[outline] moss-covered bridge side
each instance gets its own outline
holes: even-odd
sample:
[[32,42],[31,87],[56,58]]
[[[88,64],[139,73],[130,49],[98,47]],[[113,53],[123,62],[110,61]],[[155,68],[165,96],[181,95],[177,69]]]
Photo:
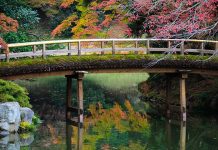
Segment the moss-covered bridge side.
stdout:
[[[74,56],[57,56],[49,57],[46,59],[37,58],[33,59],[29,58],[23,59],[13,60],[10,62],[0,62],[0,78],[13,78],[30,75],[30,76],[49,75],[53,73],[57,75],[65,74],[69,74],[73,71],[78,70],[85,70],[91,72],[117,72],[122,71],[126,72],[131,71],[140,71],[158,73],[172,73],[182,69],[190,70],[194,73],[202,73],[218,75],[218,58],[208,59],[208,56],[187,55],[183,56],[179,55],[171,55],[167,57],[163,55],[153,54],[148,54],[144,55],[98,55]],[[165,59],[162,58],[165,57]]]

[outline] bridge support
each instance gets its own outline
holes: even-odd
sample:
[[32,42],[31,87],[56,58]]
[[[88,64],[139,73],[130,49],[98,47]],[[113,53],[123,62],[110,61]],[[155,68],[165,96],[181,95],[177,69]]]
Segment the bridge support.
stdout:
[[187,71],[181,70],[178,71],[181,72],[180,77],[180,106],[181,120],[185,122],[186,122],[186,80],[188,77]]
[[186,150],[186,122],[181,122],[180,127],[180,150]]
[[[66,105],[66,121],[72,124],[77,126],[79,123],[79,127],[82,127],[83,121],[83,82],[84,74],[88,72],[82,71],[76,71],[71,75],[66,75],[67,81]],[[76,79],[77,81],[77,107],[72,107],[72,79]],[[72,113],[76,114],[74,117],[72,114]]]
[[172,76],[173,78],[172,74],[166,74],[166,107],[165,105],[166,109],[166,117],[169,118],[170,118],[170,101],[171,97],[170,96],[171,92],[172,80]]

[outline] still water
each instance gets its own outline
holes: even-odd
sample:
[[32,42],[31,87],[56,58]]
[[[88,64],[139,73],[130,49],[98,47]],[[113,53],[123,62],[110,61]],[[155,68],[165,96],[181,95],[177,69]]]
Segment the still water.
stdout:
[[[145,112],[149,110],[149,105],[140,100],[141,93],[138,90],[139,83],[145,82],[149,76],[144,73],[137,73],[125,74],[121,74],[89,74],[85,77],[84,84],[84,105],[85,111],[84,128],[80,128],[65,124],[65,90],[66,83],[64,77],[52,77],[15,81],[19,84],[26,87],[30,93],[31,103],[35,112],[40,116],[43,122],[34,134],[31,142],[25,146],[21,146],[21,149],[30,150],[28,149],[37,150],[62,150],[69,149],[98,150],[178,150],[218,150],[218,119],[211,117],[190,117],[186,125],[177,121],[170,121],[162,119],[156,119],[152,117],[148,117]],[[73,105],[76,105],[76,81],[73,84]]]

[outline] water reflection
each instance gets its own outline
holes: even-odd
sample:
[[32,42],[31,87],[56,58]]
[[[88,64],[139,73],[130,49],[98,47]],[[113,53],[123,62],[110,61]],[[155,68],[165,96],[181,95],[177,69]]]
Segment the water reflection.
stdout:
[[[134,75],[132,74],[127,76],[125,81],[122,74],[118,81],[113,81],[109,80],[116,77],[110,74],[106,76],[88,76],[84,84],[84,88],[85,100],[84,104],[85,112],[88,116],[84,118],[88,124],[84,124],[84,128],[78,128],[74,126],[65,124],[65,112],[64,108],[65,96],[65,79],[62,77],[57,77],[38,79],[31,81],[19,81],[20,84],[27,87],[30,93],[34,111],[37,112],[44,121],[34,136],[34,141],[29,146],[25,147],[28,150],[36,150],[40,149],[53,150],[79,149],[88,150],[114,149],[125,150],[185,150],[217,150],[218,144],[218,123],[217,119],[211,118],[197,117],[193,118],[189,117],[188,123],[184,124],[173,121],[169,122],[161,119],[148,119],[149,130],[144,130],[138,127],[144,121],[140,120],[133,120],[136,118],[140,118],[133,115],[127,120],[120,120],[113,117],[114,111],[120,107],[110,111],[116,100],[122,107],[126,99],[130,100],[130,101],[137,113],[143,115],[146,106],[141,102],[140,102],[137,84],[145,80],[144,75]],[[94,111],[99,101],[100,101],[104,110],[99,111]],[[119,89],[113,90],[113,88],[118,86],[118,83],[125,83],[125,85],[120,85]],[[126,117],[121,112],[118,118]],[[92,109],[95,113],[94,116],[89,113]],[[73,95],[76,95],[76,89],[73,89]],[[134,80],[130,83],[126,82],[126,80]],[[106,112],[103,116],[99,116],[102,112]],[[98,84],[97,80],[102,80]],[[91,119],[93,122],[89,123]],[[141,81],[135,81],[136,79]]]

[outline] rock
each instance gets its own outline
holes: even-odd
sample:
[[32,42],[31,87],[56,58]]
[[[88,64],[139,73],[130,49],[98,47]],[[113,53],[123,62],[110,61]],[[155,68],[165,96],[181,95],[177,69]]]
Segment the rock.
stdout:
[[7,136],[3,138],[0,138],[0,145],[7,145],[9,142],[9,136]]
[[7,150],[20,150],[20,143],[19,136],[16,132],[15,134],[11,134],[3,138],[0,138],[0,149]]
[[32,123],[32,119],[34,115],[34,113],[31,109],[26,107],[21,107],[23,108],[20,108],[21,117],[21,121],[29,122],[31,124]]
[[3,120],[9,123],[21,122],[20,121],[20,106],[18,102],[8,102],[0,104],[0,121]]
[[4,103],[1,103],[0,106],[0,131],[3,130],[5,130],[11,132],[17,132],[20,124],[21,119],[20,118],[20,107],[19,103],[15,102],[8,102]]
[[4,131],[0,131],[0,139],[10,134],[9,131],[8,131],[2,130]]
[[1,130],[2,130],[5,131],[3,130],[9,131],[9,126],[8,122],[0,122],[0,126]]

